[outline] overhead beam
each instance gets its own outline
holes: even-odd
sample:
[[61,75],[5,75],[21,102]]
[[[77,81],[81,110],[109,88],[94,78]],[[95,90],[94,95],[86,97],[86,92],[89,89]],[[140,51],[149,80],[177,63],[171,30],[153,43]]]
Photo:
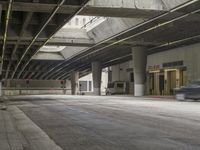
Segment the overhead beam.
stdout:
[[[36,71],[39,71],[37,72],[32,76],[32,79],[37,79],[38,74],[40,74],[38,72],[43,72],[40,70],[43,70],[43,68],[48,68],[48,66],[45,62],[44,64],[41,65],[41,64],[37,66]],[[24,80],[24,77],[23,78]]]
[[32,70],[35,70],[36,66],[40,63],[38,62],[34,63],[36,64],[32,64],[32,66],[28,69],[31,70],[31,74],[28,73],[30,72],[27,71],[24,73],[22,78],[25,79],[26,79],[28,75],[28,79],[30,75],[31,77],[32,72],[35,72]]
[[[57,65],[54,69],[47,73],[50,75],[50,74],[54,74],[54,72],[52,72],[56,70],[56,68],[59,68],[59,71],[63,69],[63,71],[65,67],[70,65],[74,62],[81,61],[79,60],[85,59],[90,55],[94,54],[100,51],[104,50],[118,44],[124,43],[123,42],[139,36],[154,30],[170,24],[174,22],[182,19],[194,14],[195,13],[200,12],[197,10],[193,10],[192,12],[188,12],[175,17],[171,19],[170,19],[170,15],[171,15],[184,8],[191,5],[199,1],[197,0],[192,0],[190,1],[185,3],[177,7],[170,10],[170,11],[158,16],[151,19],[143,22],[135,26],[116,35],[98,43],[94,46],[89,48],[81,53],[79,53],[75,56],[73,58],[69,59],[62,63]],[[170,20],[168,20],[162,19],[166,17],[169,18]],[[135,34],[133,34],[135,30],[137,30],[140,29],[139,31],[135,32]],[[110,44],[104,45],[106,44],[104,43],[112,43]],[[115,41],[113,42],[108,42],[110,41]],[[56,71],[55,75],[57,73]],[[159,20],[159,25],[158,23]],[[61,68],[59,67],[62,66]]]
[[[94,41],[90,39],[63,39],[53,38],[45,45],[50,46],[66,46],[81,47],[89,47],[95,45]],[[18,40],[10,40],[8,39],[6,43],[12,45],[16,45],[18,42]],[[29,45],[31,41],[27,40],[21,40],[20,43],[20,45]],[[42,40],[38,40],[34,42],[33,45],[38,46],[39,46],[44,43],[43,42]],[[0,41],[0,45],[1,44],[4,42]]]
[[1,61],[2,61],[0,65],[0,71],[2,71],[4,59],[6,44],[8,31],[8,27],[10,19],[12,9],[12,5],[13,1],[11,0],[9,0],[6,13],[6,17],[4,30],[3,43],[1,55]]
[[[132,59],[131,53],[130,55],[126,55],[121,57],[117,57],[105,62],[102,64],[102,68],[104,68],[114,65],[128,61]],[[91,65],[86,65],[82,67],[81,65],[79,68],[77,68],[82,75],[82,77],[85,75],[89,74],[91,71]],[[70,73],[71,72],[66,72],[66,73],[60,76],[56,76],[58,77],[55,79],[59,80],[57,79],[63,80],[68,78]]]
[[55,79],[56,80],[60,79],[65,78],[70,75],[70,73],[74,70],[78,71],[83,70],[90,68],[91,68],[91,63],[86,63],[79,66],[75,66],[77,67],[73,68],[73,70],[69,70],[62,74],[62,76],[55,75],[49,79]]
[[[87,64],[87,63],[91,64],[91,62],[95,60],[97,61],[101,61],[103,66],[106,67],[107,67],[106,64],[110,64],[116,61],[119,61],[119,57],[120,59],[121,60],[125,58],[123,57],[127,58],[127,56],[130,56],[131,51],[127,50],[125,53],[123,50],[123,48],[116,51],[116,54],[114,55],[115,50],[114,50],[107,52],[103,53],[99,54],[101,53],[96,54],[96,56],[94,56],[87,61],[88,60],[82,60],[83,67],[84,66],[88,65]],[[75,64],[72,64],[68,66],[67,66],[63,69],[61,69],[52,75],[49,74],[48,78],[45,79],[59,79],[63,77],[70,71],[70,67],[73,66],[75,67],[73,69],[80,71],[80,67],[82,66],[76,65],[76,62],[73,63]]]
[[[137,18],[148,18],[153,16],[158,15],[162,13],[167,10],[163,10],[159,9],[159,10],[137,8],[131,7],[128,8],[124,7],[114,7],[110,5],[109,7],[109,5],[106,7],[91,5],[87,5],[89,6],[85,6],[84,8],[78,15],[98,16],[113,17],[118,17]],[[34,12],[41,12],[45,13],[53,11],[53,10],[56,6],[56,4],[48,4],[40,3],[20,2],[14,2],[13,9],[13,11],[17,11]],[[62,6],[61,6],[57,13],[66,14],[70,14],[72,13],[80,7],[77,5],[64,5]],[[3,6],[3,10],[7,9],[6,8],[6,2],[0,2]],[[133,5],[128,5],[131,6],[135,6]]]
[[54,68],[52,67],[56,65],[52,64],[48,64],[50,65],[46,66],[47,70],[44,72],[38,72],[35,77],[35,79],[41,79],[42,77],[41,76],[46,72],[48,72],[46,71],[51,69],[49,68]]
[[10,68],[12,64],[12,59],[13,61],[16,52],[18,48],[21,41],[21,37],[22,38],[29,23],[32,17],[33,13],[29,12],[30,13],[27,13],[23,24],[20,32],[19,37],[12,51],[11,57],[11,61],[9,61],[9,62],[6,73],[5,79],[7,79]]
[[13,58],[16,51],[19,45],[22,38],[29,23],[32,17],[33,13],[28,12],[30,13],[26,14],[26,16],[23,24],[20,32],[19,37],[15,46],[12,52],[11,58]]
[[[31,57],[20,70],[20,71],[17,76],[17,78],[19,78],[24,70],[28,65],[32,59],[35,54],[39,51],[41,47],[47,44],[49,40],[53,37],[55,33],[59,31],[63,26],[64,25],[75,15],[77,15],[84,7],[88,1],[89,0],[84,0],[78,9],[68,17],[65,19],[64,19],[62,23],[58,25],[58,27],[56,29],[43,44],[37,49]],[[51,14],[47,21],[46,22],[44,26],[46,26],[51,19],[57,12],[61,6],[62,6],[65,1],[66,0],[62,0],[60,4],[59,2],[59,4]],[[16,69],[13,74],[12,77],[13,78],[17,70],[18,69]],[[36,37],[33,39],[35,40],[38,38]],[[19,66],[18,64],[16,68],[20,67]]]
[[[114,65],[128,61],[132,59],[132,55],[130,54],[127,55],[118,57],[108,60],[110,61],[106,61],[102,64],[102,68],[104,68]],[[83,74],[85,71],[85,74],[88,74],[88,71],[91,71],[91,66],[89,62],[88,64],[84,64],[86,65],[79,66],[76,68],[74,68],[80,72],[81,72],[82,69]],[[52,78],[49,79],[56,79],[58,80],[67,79],[67,78],[69,75],[71,71],[66,71],[66,72],[59,76],[59,75],[55,76]]]
[[[18,68],[24,58],[26,54],[29,50],[33,44],[39,36],[40,34],[48,24],[57,12],[62,5],[64,4],[65,0],[63,0],[59,3],[58,3],[50,15],[41,27],[39,31],[33,39],[28,47],[27,47],[20,60],[17,64],[13,73],[11,77],[13,79]],[[19,75],[20,77],[21,73],[25,70],[24,69],[20,71]]]

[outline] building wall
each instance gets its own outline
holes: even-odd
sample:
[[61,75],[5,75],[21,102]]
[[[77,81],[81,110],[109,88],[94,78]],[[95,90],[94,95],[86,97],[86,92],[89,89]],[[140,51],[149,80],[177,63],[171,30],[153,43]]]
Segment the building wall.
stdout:
[[[3,95],[21,95],[21,94],[25,95],[30,94],[30,95],[39,94],[71,94],[71,81],[69,80],[64,81],[66,82],[59,80],[5,80],[3,86]],[[93,87],[92,74],[87,75],[79,79],[79,81],[86,81],[87,83],[87,90],[82,92],[89,94],[93,92]],[[108,73],[107,69],[103,69],[102,74],[102,79],[101,90],[102,94],[105,94],[105,91],[107,87],[108,81]],[[90,91],[89,84],[91,84],[91,89]]]
[[81,91],[84,92],[92,92],[93,90],[93,85],[92,87],[91,85],[91,89],[90,91],[89,84],[90,82],[91,84],[92,85],[93,84],[92,79],[92,74],[91,73],[89,74],[88,75],[83,77],[79,79],[79,84],[81,80],[82,81],[86,81],[87,83],[87,91]]
[[132,61],[128,61],[130,62],[127,62],[115,65],[111,67],[112,75],[112,82],[117,81],[129,81],[130,77],[129,79],[129,73],[130,71],[128,69],[132,68]]
[[132,65],[133,67],[132,61],[127,61],[129,62],[126,62],[119,64],[111,66],[110,68],[112,76],[111,79],[112,79],[111,82],[119,81],[123,81],[128,82],[129,88],[129,94],[133,94],[134,88],[134,84],[131,80],[131,73],[133,73],[133,69]]
[[24,95],[31,94],[29,95],[40,94],[70,94],[71,92],[71,83],[68,79],[65,83],[62,84],[60,80],[23,80],[6,80],[4,81],[3,90],[3,95]]
[[[178,48],[158,53],[154,54],[148,56],[147,61],[147,69],[146,67],[147,73],[149,68],[149,67],[156,66],[160,69],[164,68],[162,67],[163,63],[166,63],[178,61],[183,61],[183,66],[186,67],[187,77],[187,82],[194,80],[200,79],[200,44],[194,44],[194,45]],[[7,80],[4,84],[4,88],[30,88],[36,88],[43,88],[58,89],[62,90],[63,86],[62,87],[61,81],[55,81],[51,80],[45,81],[34,80],[30,80],[28,84],[27,84],[26,80]],[[115,65],[110,67],[111,68],[112,78],[112,82],[117,81],[124,81],[129,82],[129,93],[133,93],[133,82],[130,81],[130,74],[135,69],[131,70],[131,69],[133,65],[132,61],[127,62]],[[108,71],[103,70],[105,71],[102,74],[102,85],[101,89],[102,93],[104,93],[107,86],[108,80]],[[89,82],[90,80],[92,85],[92,74],[90,74],[80,79],[79,81],[86,81]],[[67,89],[71,90],[71,86],[70,81],[66,81],[66,89]],[[53,91],[56,93],[60,93],[60,91]],[[90,92],[89,89],[85,92]],[[92,87],[92,91],[93,91],[93,87]],[[39,93],[38,91],[35,93]],[[52,90],[51,93],[53,94]],[[30,90],[29,93],[31,93]]]
[[[104,94],[105,94],[105,91],[107,87],[108,81],[108,73],[107,69],[103,69],[102,73],[101,88],[101,93]],[[92,87],[90,92],[89,87],[88,85],[87,91],[82,91],[86,93],[91,93],[93,90],[93,84],[92,73],[91,73],[89,74],[88,75],[83,77],[78,80],[81,81],[87,81],[87,82],[89,86],[89,82],[91,82]]]
[[187,78],[188,82],[193,80],[200,79],[200,44],[196,44],[194,45],[188,46],[174,49],[167,51],[154,54],[148,56],[147,64],[147,68],[149,66],[162,65],[163,63],[170,62],[179,61],[183,61],[184,65],[187,69]]
[[[183,61],[184,64],[183,64],[187,69],[187,77],[188,81],[197,80],[195,79],[200,79],[200,44],[194,44],[194,45],[178,48],[167,51],[162,52],[150,55],[147,58],[147,71],[149,66],[155,66],[159,65],[162,69],[162,64],[165,63],[179,61]],[[125,71],[129,68],[132,68],[132,61],[131,61],[120,64],[116,65],[115,65],[111,67],[112,73],[112,81],[129,81],[129,77],[127,71]]]
[[[148,82],[149,76],[148,71],[149,73],[149,68],[153,68],[156,70],[165,70],[163,73],[165,74],[165,83],[168,79],[166,77],[167,76],[165,71],[170,70],[170,68],[166,68],[162,65],[165,63],[170,63],[177,62],[179,61],[184,63],[180,66],[176,66],[173,68],[177,69],[176,74],[176,87],[180,87],[181,86],[180,81],[180,77],[178,77],[180,73],[180,69],[184,68],[185,70],[186,68],[186,83],[190,82],[191,81],[200,79],[200,44],[194,44],[194,45],[183,47],[178,48],[158,53],[150,55],[147,58],[147,69],[146,67],[147,73],[147,94],[148,92],[148,86],[149,88]],[[116,65],[109,67],[111,68],[112,78],[112,82],[117,81],[128,81],[129,83],[129,93],[133,93],[133,85],[134,83],[130,81],[130,69],[131,69],[133,65],[132,61],[129,61],[124,63]],[[166,86],[168,85],[165,85],[165,92],[167,87]],[[157,90],[158,92],[153,94],[158,94],[159,90]],[[170,93],[165,93],[168,94]]]
[[[28,87],[33,88],[62,88],[63,86],[63,84],[61,84],[61,80],[7,80],[4,82],[4,84],[5,82],[4,87],[11,88],[9,87],[24,88]],[[66,83],[66,87],[69,88],[70,88],[70,83],[68,80]]]

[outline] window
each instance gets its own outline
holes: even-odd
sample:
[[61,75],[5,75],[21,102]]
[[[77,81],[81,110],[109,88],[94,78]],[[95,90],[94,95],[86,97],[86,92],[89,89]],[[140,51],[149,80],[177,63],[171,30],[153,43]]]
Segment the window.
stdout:
[[134,82],[134,73],[130,73],[130,82]]
[[83,91],[87,91],[87,81],[79,81],[79,84],[80,88],[79,86],[80,89],[78,90]]
[[114,83],[108,83],[108,88],[114,88]]
[[124,86],[124,84],[122,83],[117,83],[117,88],[123,88]]

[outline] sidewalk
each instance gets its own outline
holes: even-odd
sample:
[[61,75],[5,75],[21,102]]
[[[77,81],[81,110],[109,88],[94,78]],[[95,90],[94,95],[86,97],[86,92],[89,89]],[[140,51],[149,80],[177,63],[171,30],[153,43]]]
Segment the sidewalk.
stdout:
[[[171,100],[175,100],[175,96],[171,95],[173,96],[165,95],[144,95],[146,96],[138,97],[136,98],[149,98],[154,99],[152,98],[159,99],[164,99]],[[131,97],[134,97],[134,95],[128,94],[124,95],[108,95],[106,96],[117,97],[122,97],[124,98],[129,97],[127,98]]]
[[19,134],[18,134],[16,129],[14,125],[11,117],[9,112],[4,110],[0,110],[0,149],[3,150],[23,150],[23,147],[20,141],[19,140]]
[[26,116],[20,109],[15,106],[11,105],[9,106],[8,104],[8,108],[5,110],[1,110],[0,108],[0,150],[62,150],[59,146],[55,144],[55,142],[50,139],[47,134],[43,131]]
[[175,99],[175,96],[171,96],[163,95],[151,95],[147,96],[144,96],[148,98],[153,98],[166,99]]

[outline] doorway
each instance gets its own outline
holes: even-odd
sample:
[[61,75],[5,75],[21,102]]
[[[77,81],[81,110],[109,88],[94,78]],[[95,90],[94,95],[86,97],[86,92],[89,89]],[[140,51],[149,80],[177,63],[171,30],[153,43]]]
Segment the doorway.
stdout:
[[160,74],[162,75],[159,75],[159,89],[160,95],[163,95],[164,93],[164,74]]
[[172,70],[174,71],[167,71],[167,92],[169,95],[173,95],[174,94],[174,90],[176,87],[176,70]]
[[164,73],[162,72],[153,72],[155,73],[150,73],[149,76],[149,94],[152,95],[163,95],[164,91]]

